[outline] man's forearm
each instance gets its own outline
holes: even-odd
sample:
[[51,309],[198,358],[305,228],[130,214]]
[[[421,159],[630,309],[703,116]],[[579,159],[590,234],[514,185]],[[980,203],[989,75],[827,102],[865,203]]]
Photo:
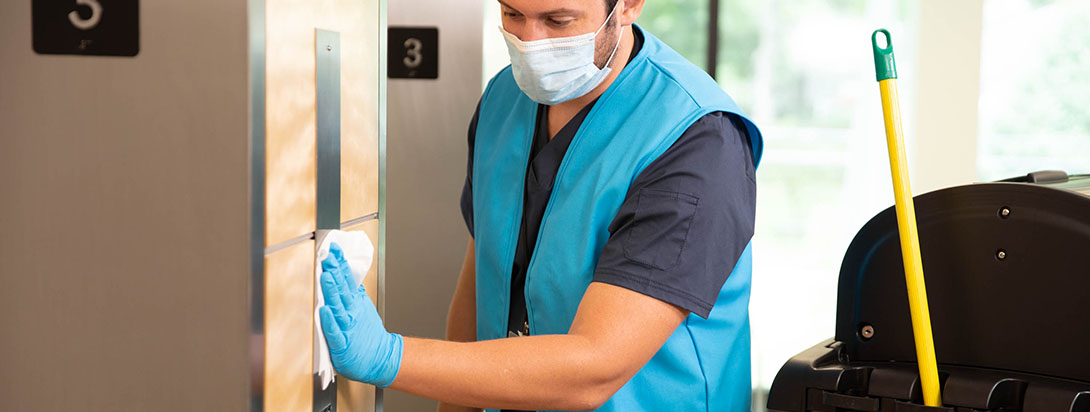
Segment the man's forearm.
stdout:
[[[456,342],[471,342],[476,340],[476,321],[475,284],[473,250],[473,242],[470,241],[457,286],[448,313],[446,333],[446,340]],[[460,406],[440,401],[437,412],[480,412],[482,408]]]
[[552,409],[575,410],[590,410],[596,408],[617,390],[631,373],[617,369],[589,338],[577,335],[545,335],[467,343],[408,338],[404,339],[404,354],[399,372],[391,388],[453,404],[481,407],[531,410]]
[[468,245],[466,255],[452,299],[448,313],[446,335],[447,340],[459,342],[470,342],[476,340],[476,292],[475,287],[474,246],[472,239]]

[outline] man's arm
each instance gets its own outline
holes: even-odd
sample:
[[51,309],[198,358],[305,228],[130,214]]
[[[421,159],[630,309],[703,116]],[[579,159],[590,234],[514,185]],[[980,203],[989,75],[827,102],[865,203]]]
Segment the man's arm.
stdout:
[[596,282],[590,285],[581,302],[569,333],[565,335],[544,335],[466,343],[405,338],[401,366],[391,388],[446,402],[492,408],[535,410],[547,409],[580,410],[597,409],[628,381],[660,348],[689,313],[675,306],[630,290]]
[[[472,342],[476,340],[476,312],[475,277],[475,247],[473,238],[469,239],[465,258],[448,313],[446,335],[446,340],[454,342]],[[441,402],[438,407],[438,412],[478,412],[482,409],[457,406],[449,403]]]
[[474,240],[470,238],[467,247],[466,255],[464,261],[448,313],[447,321],[446,340],[460,342],[472,342],[476,340],[476,305],[475,282],[475,249]]
[[[528,409],[593,409],[612,395],[653,356],[690,311],[706,317],[716,300],[717,295],[729,273],[721,269],[733,267],[753,232],[754,161],[745,125],[736,116],[713,112],[700,120],[638,177],[625,200],[632,210],[622,209],[610,227],[611,238],[602,253],[594,279],[583,298],[572,328],[564,335],[538,336],[467,343],[426,341],[388,333],[361,290],[351,294],[350,271],[338,277],[323,275],[322,287],[328,307],[322,307],[322,321],[336,368],[344,377],[427,396],[440,401],[493,408]],[[727,206],[696,209],[697,214],[665,222],[642,219],[635,209],[643,189],[683,192],[708,204]],[[641,251],[636,257],[656,263],[655,257],[668,252],[687,264],[677,264],[670,271],[666,286],[681,293],[655,294],[624,282],[622,278],[647,278],[647,263],[632,263],[626,248]],[[689,234],[682,238],[702,240],[682,244],[674,242],[666,252],[655,246],[658,239],[625,234],[644,224],[671,227]],[[463,194],[463,213],[472,234],[471,203],[466,202],[470,179]],[[347,262],[330,263],[333,269]]]

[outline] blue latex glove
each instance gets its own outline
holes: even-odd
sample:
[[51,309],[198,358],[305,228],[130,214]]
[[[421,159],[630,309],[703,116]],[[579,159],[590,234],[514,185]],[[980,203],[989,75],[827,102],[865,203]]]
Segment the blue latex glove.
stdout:
[[393,382],[399,370],[403,352],[403,340],[400,335],[387,332],[371,300],[366,293],[363,284],[358,285],[339,245],[331,242],[328,257],[322,261],[323,272],[320,281],[326,304],[319,309],[321,324],[329,346],[332,363],[339,374],[348,378],[385,388]]

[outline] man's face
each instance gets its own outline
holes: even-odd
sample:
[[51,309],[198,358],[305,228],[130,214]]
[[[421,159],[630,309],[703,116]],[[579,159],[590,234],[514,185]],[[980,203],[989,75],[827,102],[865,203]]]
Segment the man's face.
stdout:
[[[501,8],[503,28],[523,41],[533,41],[543,39],[576,36],[594,32],[602,26],[610,12],[607,8],[606,0],[499,0]],[[600,67],[604,66],[619,41],[620,26],[618,22],[620,11],[618,10],[596,38],[595,63]]]

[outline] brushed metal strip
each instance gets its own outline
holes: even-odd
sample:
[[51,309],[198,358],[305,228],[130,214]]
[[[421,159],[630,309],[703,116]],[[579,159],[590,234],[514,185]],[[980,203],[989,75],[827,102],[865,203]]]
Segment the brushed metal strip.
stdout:
[[266,129],[266,23],[265,0],[248,0],[249,97],[250,183],[250,267],[249,298],[250,322],[250,372],[247,383],[250,393],[250,412],[264,412],[265,335],[264,331],[265,313],[264,309],[265,275],[264,271],[265,241]]
[[315,239],[315,232],[310,232],[305,234],[295,237],[289,239],[268,247],[264,249],[264,255],[267,256],[288,248],[305,241]]
[[[385,323],[385,309],[386,241],[386,186],[387,170],[386,163],[387,141],[387,74],[388,34],[388,0],[379,0],[378,25],[377,33],[378,45],[378,77],[377,81],[379,110],[378,116],[379,172],[379,208],[378,212],[379,226],[379,238],[377,242],[378,265],[377,294],[377,312]],[[375,388],[375,412],[383,412],[384,391],[380,388]]]
[[[264,255],[267,256],[308,240],[316,239],[315,232],[311,232],[295,237],[286,240],[271,246],[264,248]],[[341,223],[339,227],[342,230],[347,230],[370,221],[378,219],[379,213],[374,213],[357,218],[349,220]]]
[[[340,225],[341,230],[348,230],[353,228],[358,225],[366,223],[370,221],[378,219],[379,213],[374,213],[368,215],[342,222]],[[377,242],[377,240],[372,240]]]
[[340,229],[341,173],[341,48],[339,32],[315,29],[315,49],[316,131],[317,144],[316,157],[316,192],[317,212],[316,229]]
[[[320,29],[315,29],[315,76],[316,110],[316,228],[317,232],[340,229],[341,181],[341,47],[339,32]],[[313,376],[313,412],[337,411],[337,382],[335,381],[323,390],[320,379],[316,373]],[[315,334],[314,339],[316,349],[319,337]],[[319,232],[313,235],[318,240]],[[315,354],[315,364],[319,357]]]

